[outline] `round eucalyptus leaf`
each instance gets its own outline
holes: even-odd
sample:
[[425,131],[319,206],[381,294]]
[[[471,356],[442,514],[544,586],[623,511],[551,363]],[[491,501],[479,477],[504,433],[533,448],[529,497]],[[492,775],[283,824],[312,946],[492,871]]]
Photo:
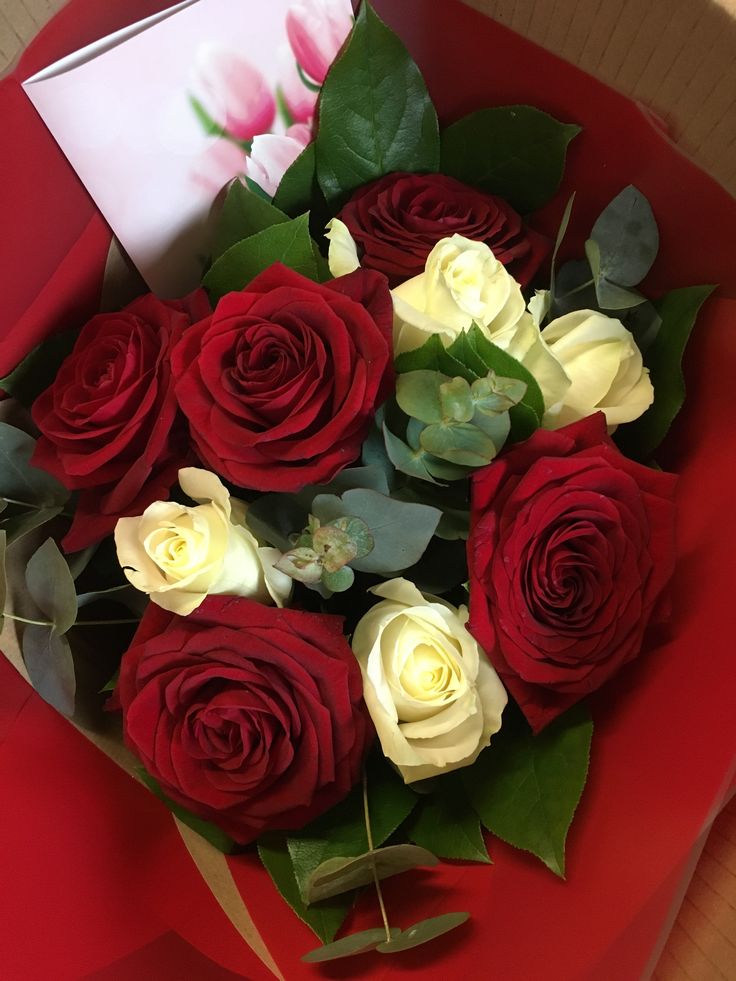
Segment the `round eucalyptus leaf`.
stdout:
[[[376,949],[380,943],[386,943],[386,932],[382,927],[372,929],[349,935],[337,941],[317,948],[302,956],[301,961],[309,963],[319,963],[357,955]],[[400,931],[396,929],[389,929],[392,939],[399,936]]]
[[400,844],[372,850],[355,857],[333,857],[320,864],[312,873],[305,884],[304,895],[307,903],[314,903],[366,885],[374,880],[374,872],[380,880],[420,866],[435,866],[439,860],[430,852],[418,846],[409,844]]
[[469,918],[470,914],[466,912],[455,912],[446,914],[420,921],[401,933],[394,939],[380,943],[375,949],[381,953],[396,953],[414,948],[437,938],[447,933],[466,922]]

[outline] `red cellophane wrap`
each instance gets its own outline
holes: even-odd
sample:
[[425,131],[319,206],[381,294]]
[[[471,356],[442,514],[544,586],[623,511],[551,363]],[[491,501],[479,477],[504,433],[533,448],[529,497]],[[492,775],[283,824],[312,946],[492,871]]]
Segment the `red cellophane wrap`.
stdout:
[[[537,224],[553,237],[567,196],[576,189],[575,231],[564,244],[567,255],[581,255],[584,233],[607,202],[625,185],[633,182],[649,197],[661,229],[662,250],[646,286],[653,296],[670,287],[719,282],[720,290],[703,311],[685,362],[689,399],[667,442],[664,464],[679,471],[679,564],[674,583],[670,639],[628,668],[593,700],[595,730],[589,783],[568,839],[567,882],[556,879],[534,859],[492,840],[493,867],[446,863],[436,870],[394,878],[385,887],[387,903],[400,927],[441,912],[468,909],[471,923],[434,944],[396,957],[364,956],[321,970],[297,959],[317,941],[286,907],[253,856],[231,858],[229,864],[259,930],[287,981],[321,977],[445,977],[609,981],[639,977],[649,963],[691,860],[691,850],[730,787],[733,774],[734,667],[733,658],[736,525],[732,517],[736,454],[732,428],[736,413],[736,281],[732,244],[736,202],[681,155],[643,110],[582,73],[453,0],[380,0],[378,10],[399,32],[420,64],[444,122],[490,104],[531,103],[585,129],[572,145],[563,188]],[[238,936],[200,878],[165,808],[55,713],[0,658],[0,783],[3,805],[0,947],[6,981],[168,979],[266,979],[272,976]],[[27,51],[15,71],[0,84],[0,115],[6,142],[0,187],[3,234],[0,238],[0,374],[52,330],[77,323],[95,311],[110,234],[104,222],[19,87],[19,80],[95,38],[166,6],[158,0],[72,0]],[[379,923],[373,896],[367,895],[348,924],[355,930]]]

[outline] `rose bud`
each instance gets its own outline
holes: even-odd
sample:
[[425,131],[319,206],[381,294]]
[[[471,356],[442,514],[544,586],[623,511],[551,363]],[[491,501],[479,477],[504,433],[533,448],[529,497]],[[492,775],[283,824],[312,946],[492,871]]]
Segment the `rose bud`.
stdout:
[[194,83],[195,93],[201,100],[212,119],[236,139],[248,140],[269,130],[274,120],[276,108],[275,100],[262,73],[236,52],[219,45],[210,43],[202,45],[198,52]]
[[353,12],[350,0],[300,0],[289,8],[286,19],[287,36],[297,63],[309,78],[319,86],[323,83],[330,66],[353,26]]

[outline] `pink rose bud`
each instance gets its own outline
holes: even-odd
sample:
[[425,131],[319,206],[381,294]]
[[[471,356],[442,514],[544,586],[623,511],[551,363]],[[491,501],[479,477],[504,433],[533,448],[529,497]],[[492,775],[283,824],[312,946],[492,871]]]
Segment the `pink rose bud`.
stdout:
[[318,93],[305,85],[298,72],[297,65],[290,47],[284,45],[279,52],[279,86],[285,103],[294,123],[309,123],[313,117]]
[[285,172],[311,140],[311,128],[304,124],[296,124],[288,129],[285,135],[264,134],[254,137],[251,153],[247,160],[246,175],[270,196],[274,195]]
[[331,64],[354,24],[351,0],[299,0],[288,11],[286,19],[287,36],[295,57],[303,71],[316,83],[321,85]]
[[198,54],[195,81],[195,94],[214,121],[238,139],[247,140],[270,129],[275,117],[275,101],[266,81],[260,72],[236,52],[215,44],[201,46]]

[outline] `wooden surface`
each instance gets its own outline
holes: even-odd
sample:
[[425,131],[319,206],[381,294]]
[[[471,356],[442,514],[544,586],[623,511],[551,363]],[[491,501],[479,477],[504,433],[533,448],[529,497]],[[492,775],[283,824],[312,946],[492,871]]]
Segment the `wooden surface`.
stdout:
[[[736,0],[649,0],[646,5],[639,0],[467,0],[470,4],[653,108],[669,125],[674,137],[700,164],[736,194]],[[736,797],[716,819],[652,979],[658,981],[736,981]],[[0,74],[13,63],[21,49],[63,4],[63,0],[0,0]]]

